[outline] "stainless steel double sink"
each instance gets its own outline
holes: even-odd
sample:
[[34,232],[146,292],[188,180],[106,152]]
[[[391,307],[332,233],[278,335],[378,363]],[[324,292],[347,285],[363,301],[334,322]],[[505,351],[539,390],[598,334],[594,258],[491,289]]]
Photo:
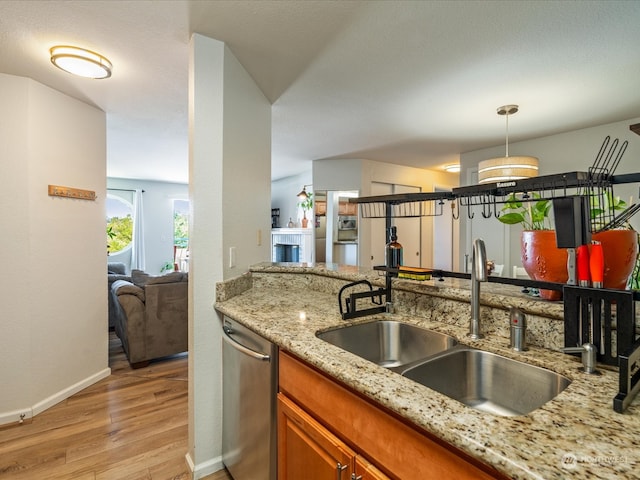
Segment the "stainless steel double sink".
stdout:
[[552,371],[458,343],[454,337],[406,323],[388,320],[379,320],[371,322],[351,325],[317,333],[318,338],[393,371],[475,409],[503,416],[526,415],[554,398],[571,383],[569,379]]

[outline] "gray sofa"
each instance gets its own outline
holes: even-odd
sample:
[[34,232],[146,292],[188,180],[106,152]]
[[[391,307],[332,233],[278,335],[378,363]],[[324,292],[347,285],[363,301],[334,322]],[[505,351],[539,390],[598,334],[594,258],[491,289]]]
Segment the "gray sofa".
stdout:
[[151,276],[134,269],[131,275],[133,281],[118,280],[112,284],[112,294],[116,302],[115,332],[122,342],[123,347],[130,364],[135,368],[147,366],[150,360],[188,351],[188,273],[174,272],[159,276]]
[[126,273],[126,267],[124,263],[116,262],[108,262],[108,288],[107,292],[108,298],[108,326],[110,329],[115,327],[115,323],[116,309],[115,305],[117,301],[111,292],[113,283],[118,280],[122,280],[131,281],[131,276]]

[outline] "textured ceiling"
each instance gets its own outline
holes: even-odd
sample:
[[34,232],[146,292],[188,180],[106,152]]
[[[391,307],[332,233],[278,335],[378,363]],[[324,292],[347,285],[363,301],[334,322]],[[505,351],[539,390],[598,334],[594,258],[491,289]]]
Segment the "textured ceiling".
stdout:
[[[187,96],[189,38],[193,31],[225,42],[273,104],[272,178],[279,178],[309,169],[311,160],[323,158],[364,158],[436,169],[457,160],[459,153],[500,144],[504,138],[504,118],[495,114],[498,105],[519,103],[521,112],[510,121],[510,139],[514,141],[637,117],[640,110],[640,1],[541,2],[323,1],[0,1],[0,6],[0,72],[29,77],[103,109],[108,115],[108,176],[187,182],[188,178]],[[101,52],[115,64],[111,79],[99,81],[76,78],[51,66],[47,51],[53,44],[76,44]]]

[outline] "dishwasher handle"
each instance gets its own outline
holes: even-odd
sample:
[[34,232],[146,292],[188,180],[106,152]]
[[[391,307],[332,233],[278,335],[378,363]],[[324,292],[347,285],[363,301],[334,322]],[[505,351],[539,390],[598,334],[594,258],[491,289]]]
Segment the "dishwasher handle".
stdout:
[[233,330],[227,327],[223,327],[224,334],[223,338],[229,345],[243,353],[255,359],[263,361],[270,361],[270,355],[264,354],[253,350],[243,345],[234,339],[229,335],[233,333]]

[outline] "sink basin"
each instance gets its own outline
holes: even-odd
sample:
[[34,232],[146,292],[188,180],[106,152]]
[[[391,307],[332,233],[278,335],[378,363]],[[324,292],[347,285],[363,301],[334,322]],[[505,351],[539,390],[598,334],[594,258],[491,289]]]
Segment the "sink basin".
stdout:
[[317,334],[317,337],[323,340],[381,366],[389,368],[400,367],[442,352],[456,345],[457,341],[451,336],[412,325],[396,321],[382,320],[339,328]]
[[402,374],[406,377],[452,398],[472,408],[504,416],[524,415],[538,408],[558,395],[571,383],[569,379],[554,372],[481,350],[462,348],[447,353],[406,370]]

